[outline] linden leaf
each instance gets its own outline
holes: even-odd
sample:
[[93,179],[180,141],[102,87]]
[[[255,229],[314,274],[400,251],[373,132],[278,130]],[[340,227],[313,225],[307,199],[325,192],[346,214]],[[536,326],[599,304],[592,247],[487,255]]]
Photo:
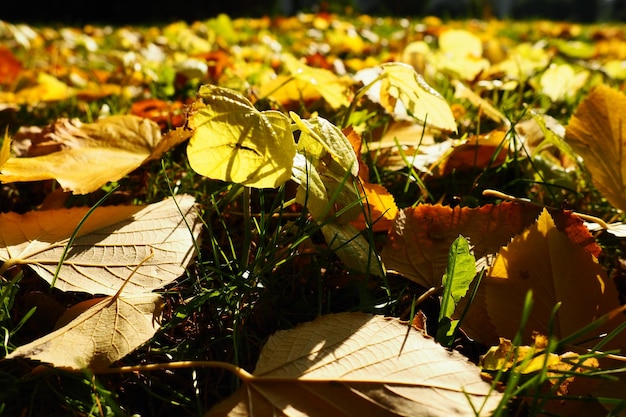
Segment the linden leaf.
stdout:
[[595,87],[584,100],[580,103],[566,128],[566,140],[577,154],[581,156],[590,175],[594,185],[607,199],[614,207],[623,211],[626,210],[626,163],[622,158],[624,151],[623,139],[626,135],[626,96],[621,92],[602,84]]
[[506,136],[507,132],[500,130],[496,130],[483,135],[479,135],[473,136],[459,144],[453,147],[450,153],[445,158],[439,166],[439,174],[446,175],[455,171],[459,172],[471,172],[474,170],[482,170],[486,168],[500,166],[505,162],[509,155],[509,142]]
[[[609,280],[604,269],[595,257],[571,241],[566,234],[559,231],[549,213],[544,209],[537,221],[500,251],[484,280],[486,296],[485,307],[498,335],[512,340],[518,330],[527,290],[533,290],[534,304],[523,333],[527,341],[531,340],[533,331],[561,338],[570,335],[595,319],[619,306],[615,285]],[[551,311],[557,303],[561,303],[554,322],[550,323]],[[464,324],[479,332],[483,324],[467,322],[467,316]],[[610,341],[609,345],[622,347],[626,344],[618,339]],[[586,347],[592,346],[596,341],[586,342]],[[483,341],[490,344],[497,341]]]
[[78,194],[86,194],[97,190],[108,182],[118,180],[149,160],[159,158],[166,150],[187,139],[188,135],[175,130],[162,138],[159,126],[150,120],[130,115],[116,115],[92,123],[84,124],[76,119],[61,119],[49,128],[50,132],[44,135],[50,142],[58,145],[58,151],[34,157],[10,158],[0,169],[0,181],[7,183],[21,181],[34,181],[56,179],[65,190]]
[[396,99],[402,102],[409,114],[421,121],[425,122],[429,125],[448,131],[457,132],[456,120],[446,100],[423,79],[410,65],[398,62],[380,64],[381,73],[380,102],[388,112],[393,113],[396,105]]
[[364,212],[360,213],[358,218],[350,223],[358,229],[362,230],[371,225],[372,230],[377,232],[388,231],[391,227],[398,213],[398,209],[393,196],[383,185],[366,182],[363,182],[360,186],[365,197],[364,202]]
[[[161,287],[180,277],[195,255],[194,242],[199,237],[201,225],[194,199],[190,196],[178,196],[145,206],[106,206],[95,209],[86,220],[73,241],[53,286],[63,291],[80,291],[95,294],[113,295],[117,292],[126,278],[137,268],[124,289],[124,294],[144,293]],[[88,211],[87,207],[29,212],[25,214],[9,213],[0,213],[0,258],[5,262],[2,271],[17,264],[26,264],[49,283],[53,282],[57,266],[72,234]]]
[[164,303],[160,295],[152,293],[125,297],[106,297],[87,301],[74,306],[68,312],[82,311],[76,318],[49,334],[19,347],[3,359],[25,358],[45,362],[59,368],[68,368],[73,370],[105,368],[133,351],[152,337],[158,329]]
[[341,167],[343,171],[349,172],[354,177],[358,176],[359,170],[359,165],[356,153],[351,143],[339,128],[327,120],[319,116],[315,116],[309,119],[301,119],[297,114],[290,112],[291,117],[301,132],[297,146],[297,151],[311,159],[320,160],[328,153],[335,162]]
[[296,148],[288,117],[277,111],[271,110],[260,112],[243,96],[232,90],[212,85],[205,85],[200,88],[199,95],[201,99],[191,113],[189,123],[195,130],[187,149],[190,166],[199,174],[214,179],[237,183],[256,188],[276,188],[290,179]]
[[421,75],[416,72],[412,66],[399,62],[390,62],[375,67],[361,70],[355,75],[355,79],[363,83],[366,88],[366,94],[369,99],[380,105],[397,120],[418,120],[425,123],[429,126],[444,130],[456,132],[457,128],[453,113],[445,99],[436,91],[428,85]]
[[285,53],[280,56],[286,68],[293,77],[301,83],[305,83],[315,88],[333,109],[337,109],[341,107],[348,107],[350,103],[347,95],[348,91],[346,82],[330,71],[322,68],[317,68],[311,67],[302,62],[292,55]]
[[[442,277],[446,269],[448,249],[459,234],[467,238],[474,249],[474,255],[478,259],[490,254],[494,254],[512,238],[534,222],[542,209],[533,205],[506,202],[498,205],[489,204],[478,208],[459,207],[453,208],[447,206],[422,204],[399,212],[389,233],[388,240],[380,254],[382,259],[388,270],[394,271],[414,281],[427,288],[440,286]],[[555,211],[560,230],[566,231],[576,243],[591,253],[599,254],[599,248],[581,220],[572,216],[570,212]]]
[[541,91],[546,95],[554,102],[562,101],[568,98],[575,96],[579,89],[585,85],[587,81],[589,73],[584,71],[576,73],[570,64],[551,64],[541,76],[540,81]]
[[449,351],[418,331],[412,330],[399,320],[361,313],[340,313],[323,316],[312,322],[302,324],[291,330],[281,331],[270,337],[262,350],[254,373],[243,381],[241,388],[229,398],[209,410],[205,417],[229,416],[304,415],[314,417],[358,415],[369,416],[415,415],[442,416],[475,416],[490,415],[503,396],[481,379],[478,368],[457,352]]
[[360,234],[359,230],[350,224],[329,223],[322,226],[321,230],[330,249],[335,251],[337,255],[348,268],[355,271],[378,276],[384,276],[384,268],[378,255],[368,241]]
[[490,67],[490,63],[487,59],[482,57],[483,53],[483,43],[480,38],[467,30],[459,29],[449,29],[443,31],[438,38],[439,50],[430,57],[436,68],[452,72],[464,80],[473,80],[482,72],[486,70]]

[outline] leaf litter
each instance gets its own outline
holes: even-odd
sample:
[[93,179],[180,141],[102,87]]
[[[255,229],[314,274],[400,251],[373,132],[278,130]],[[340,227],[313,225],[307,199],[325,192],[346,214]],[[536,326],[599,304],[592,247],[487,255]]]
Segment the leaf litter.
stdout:
[[[250,189],[292,191],[290,203],[316,227],[320,236],[288,250],[324,248],[336,256],[346,275],[366,280],[399,278],[433,295],[441,288],[459,294],[442,314],[448,319],[462,318],[459,329],[485,345],[503,345],[508,338],[520,346],[507,345],[505,355],[525,347],[538,331],[548,338],[564,339],[597,317],[613,317],[593,332],[612,335],[606,342],[594,337],[578,347],[623,349],[623,335],[618,332],[619,295],[600,261],[605,254],[603,234],[590,234],[581,214],[522,201],[469,204],[477,195],[461,195],[461,206],[452,206],[450,198],[470,180],[469,194],[482,191],[497,173],[530,165],[533,197],[558,200],[558,192],[541,192],[537,186],[551,181],[572,187],[577,200],[591,183],[616,211],[599,220],[599,230],[616,231],[621,210],[620,157],[622,150],[619,113],[610,110],[624,95],[599,81],[606,74],[616,82],[626,78],[619,70],[620,41],[606,28],[591,28],[595,43],[556,42],[551,50],[540,39],[554,35],[550,26],[536,25],[540,41],[512,43],[498,34],[503,22],[459,28],[431,17],[416,27],[416,40],[384,35],[387,55],[371,53],[381,38],[367,17],[352,23],[322,13],[275,22],[258,20],[252,34],[245,29],[252,21],[221,17],[206,23],[175,23],[135,38],[122,28],[111,29],[124,50],[142,50],[142,55],[98,48],[106,33],[95,27],[88,31],[38,32],[7,23],[0,32],[16,50],[2,53],[0,112],[47,107],[75,99],[88,103],[117,96],[139,103],[156,79],[170,96],[183,84],[198,94],[187,102],[181,119],[182,101],[145,103],[167,110],[168,116],[135,106],[128,114],[108,115],[109,104],[96,108],[96,122],[59,118],[43,129],[25,126],[13,136],[6,134],[0,155],[0,179],[7,187],[53,180],[74,196],[98,192],[159,160],[165,164],[165,154],[189,139],[185,155],[199,182],[209,180],[240,186],[249,199]],[[59,291],[91,293],[95,298],[72,306],[53,332],[19,347],[8,347],[5,359],[28,358],[61,368],[102,370],[135,351],[156,334],[164,305],[160,292],[187,272],[195,258],[203,223],[194,197],[183,195],[152,204],[42,210],[1,214],[3,277],[7,286],[14,270],[26,265]],[[518,369],[504,360],[482,368],[395,319],[359,313],[326,314],[313,321],[269,337],[252,374],[240,373],[242,388],[206,415],[357,413],[459,415],[492,414],[506,397],[479,376],[482,371],[513,373]],[[469,277],[452,290],[445,277],[450,246],[460,236],[467,239],[478,272],[485,268],[487,274],[478,289],[472,288]],[[23,52],[46,63],[38,47],[45,42],[62,57],[73,55],[78,43],[101,68],[81,68],[70,61],[33,70],[22,64]],[[521,102],[507,103],[506,96],[526,88],[540,98],[536,104],[565,115],[589,87],[590,93],[580,102],[564,133],[549,128],[550,116]],[[263,276],[261,264],[249,266],[264,240],[256,239],[239,258],[246,278]],[[602,382],[597,389],[583,386],[582,394],[598,398],[615,393],[621,383]],[[568,183],[562,179],[577,168],[574,160],[589,173],[588,182]],[[250,222],[251,209],[244,200],[244,224],[258,233],[266,221]],[[286,53],[280,45],[307,26],[308,33]],[[580,37],[580,25],[562,25],[558,37]],[[582,55],[597,62],[588,67],[561,58]],[[549,364],[558,367],[568,358],[548,352]],[[215,260],[228,253],[211,239]],[[527,311],[523,300],[531,289],[535,307]],[[447,86],[455,87],[453,106],[443,93]],[[233,259],[213,265],[235,272]],[[402,201],[416,183],[420,192],[410,201]],[[525,135],[530,119],[542,134]],[[69,353],[75,340],[85,347],[79,354]],[[529,316],[519,338],[520,316]],[[600,367],[620,368],[602,358]],[[455,187],[439,190],[440,183],[447,181]],[[288,207],[273,207],[270,218]],[[318,268],[321,277],[333,268]],[[509,117],[520,109],[520,121]],[[369,52],[368,58],[349,56]]]

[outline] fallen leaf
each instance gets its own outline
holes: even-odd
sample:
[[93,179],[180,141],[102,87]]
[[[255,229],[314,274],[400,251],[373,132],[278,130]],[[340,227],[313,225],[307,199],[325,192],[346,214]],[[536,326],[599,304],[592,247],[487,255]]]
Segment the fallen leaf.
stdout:
[[594,88],[578,106],[566,127],[566,140],[576,153],[584,160],[585,168],[589,171],[593,184],[604,197],[616,208],[622,211],[626,210],[626,163],[622,158],[624,151],[623,139],[626,135],[626,97],[623,93],[608,86],[601,84]]
[[360,231],[350,224],[327,223],[321,226],[321,231],[330,249],[334,251],[348,269],[366,274],[384,277],[384,268],[378,255],[366,238],[360,234]]
[[558,102],[575,96],[580,89],[586,84],[589,73],[584,71],[575,72],[571,65],[565,64],[551,64],[541,76],[540,81],[541,92],[546,95],[554,102]]
[[459,29],[449,29],[443,31],[438,38],[439,50],[429,57],[431,61],[438,70],[450,72],[464,80],[473,80],[482,72],[490,68],[490,63],[487,59],[482,57],[483,53],[483,44],[480,38],[467,30]]
[[356,81],[360,81],[368,88],[366,94],[373,102],[381,104],[389,114],[400,120],[412,120],[416,119],[436,128],[457,133],[456,122],[449,105],[441,94],[428,85],[421,75],[416,72],[412,66],[399,62],[389,62],[375,67],[359,71],[355,76]]
[[383,185],[366,182],[362,182],[359,187],[364,195],[363,208],[365,212],[361,212],[356,220],[350,223],[359,230],[364,230],[367,226],[371,226],[371,229],[376,232],[385,232],[390,229],[398,212],[398,209],[393,196]]
[[[484,306],[477,304],[476,308],[485,307],[498,335],[512,340],[518,331],[527,290],[532,290],[534,299],[533,309],[523,330],[524,340],[531,341],[533,331],[560,338],[570,335],[600,316],[618,307],[618,296],[615,286],[608,278],[605,271],[594,256],[570,240],[566,234],[559,231],[549,213],[545,209],[536,221],[522,233],[514,238],[506,247],[501,249],[483,281],[486,298]],[[496,344],[498,340],[486,340],[479,334],[484,322],[474,322],[466,317],[463,329],[472,329],[468,333],[487,344]],[[557,303],[561,303],[554,322],[550,323],[551,311]],[[626,346],[623,342],[616,340],[614,346]],[[584,343],[584,347],[591,347],[596,341]]]
[[0,92],[0,103],[6,103],[24,105],[35,105],[44,102],[52,102],[66,100],[74,96],[77,92],[73,88],[51,75],[40,71],[36,76],[35,85],[30,85],[15,92]]
[[0,258],[5,262],[1,270],[17,265],[27,265],[50,284],[54,281],[54,287],[63,291],[79,291],[94,294],[113,295],[118,291],[125,279],[137,268],[124,290],[124,295],[148,292],[162,287],[181,276],[195,255],[194,243],[199,237],[201,226],[194,197],[183,195],[145,206],[106,206],[95,209],[80,229],[69,250],[55,282],[54,277],[60,259],[72,234],[88,211],[88,207],[29,212],[22,215],[10,212],[0,214],[0,238],[4,244],[0,248]]
[[18,348],[3,359],[25,358],[50,364],[58,368],[67,368],[72,370],[105,368],[133,351],[152,337],[158,329],[164,303],[160,295],[152,293],[122,297],[106,297],[87,301],[73,306],[72,313],[80,311],[78,316],[63,326],[45,336]]
[[281,59],[290,75],[296,80],[305,85],[309,85],[318,91],[319,93],[333,109],[337,109],[341,107],[346,107],[350,105],[348,98],[348,85],[345,80],[339,77],[331,71],[321,68],[317,68],[311,67],[302,62],[292,55],[287,53],[282,53]]
[[194,131],[188,145],[187,152],[190,165],[198,174],[214,179],[237,183],[256,188],[276,188],[290,179],[296,149],[296,145],[291,131],[289,118],[282,113],[272,110],[260,112],[242,95],[232,90],[212,85],[203,85],[199,92],[200,100],[196,102],[196,107],[189,116],[189,122]]
[[441,175],[447,175],[453,172],[471,172],[474,170],[483,170],[487,168],[500,166],[506,161],[509,156],[509,144],[506,131],[497,130],[485,134],[473,136],[457,145],[453,146],[451,150],[442,161],[438,168]]
[[147,161],[158,158],[168,149],[189,138],[189,133],[182,129],[170,132],[162,137],[159,126],[151,120],[130,115],[116,115],[91,123],[82,123],[76,119],[61,119],[49,128],[49,132],[45,135],[48,140],[48,145],[54,152],[33,157],[14,157],[5,162],[0,169],[0,180],[4,183],[56,179],[63,188],[76,194],[86,194],[97,190],[110,181],[117,181]]
[[11,50],[5,47],[0,47],[0,84],[2,85],[9,86],[15,82],[18,78],[23,69],[23,66],[20,60],[15,57]]
[[360,313],[341,313],[323,316],[312,322],[303,324],[291,330],[278,332],[269,339],[263,348],[254,373],[235,394],[210,410],[204,417],[228,416],[303,415],[314,417],[336,415],[393,416],[397,415],[462,416],[490,415],[501,399],[501,395],[480,378],[478,368],[457,352],[447,350],[419,331],[409,329],[406,324],[394,319]]
[[[505,202],[497,205],[488,204],[478,208],[461,207],[453,208],[447,206],[422,204],[412,208],[400,210],[389,233],[387,242],[381,251],[381,257],[388,270],[396,272],[414,281],[427,288],[440,286],[442,277],[446,269],[448,249],[459,234],[468,239],[474,250],[474,255],[478,259],[490,254],[494,254],[514,236],[522,232],[536,220],[542,209],[535,205]],[[560,229],[568,233],[576,243],[591,253],[599,253],[599,247],[580,219],[575,217],[569,212],[554,210]]]

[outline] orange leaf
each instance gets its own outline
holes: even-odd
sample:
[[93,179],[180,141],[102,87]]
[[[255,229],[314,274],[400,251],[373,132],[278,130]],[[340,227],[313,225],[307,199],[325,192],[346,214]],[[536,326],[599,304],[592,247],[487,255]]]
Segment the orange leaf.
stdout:
[[[535,221],[543,208],[535,205],[505,202],[498,205],[489,204],[478,208],[459,207],[455,208],[441,205],[418,205],[417,207],[400,210],[389,233],[388,240],[380,255],[388,270],[392,270],[428,288],[441,285],[441,280],[447,265],[447,255],[450,246],[460,233],[470,241],[477,259],[489,254],[495,253],[508,243],[512,237],[520,233]],[[572,235],[576,243],[586,251],[592,253],[599,253],[599,248],[581,221],[569,212],[554,210],[554,216],[559,219],[557,223],[563,230]]]
[[366,198],[364,208],[365,213],[361,212],[356,220],[352,222],[352,225],[361,230],[365,229],[371,223],[372,230],[376,232],[387,231],[391,228],[393,221],[397,215],[398,210],[393,197],[382,185],[369,183],[362,183],[362,190]]
[[[518,330],[527,290],[533,290],[534,305],[524,330],[525,341],[531,340],[532,332],[537,331],[543,334],[552,334],[559,339],[576,331],[593,320],[619,306],[616,289],[595,257],[571,241],[566,234],[559,231],[549,213],[544,209],[538,220],[501,250],[484,281],[486,298],[484,306],[499,336],[512,339]],[[610,343],[612,347],[624,347],[624,333]],[[557,303],[562,303],[549,329],[551,311]],[[481,329],[483,321],[474,325],[475,330]],[[589,341],[585,347],[590,347],[598,341]],[[612,330],[606,327],[601,332]],[[609,327],[616,323],[608,322]],[[471,321],[464,324],[471,325]]]
[[171,126],[175,127],[179,127],[183,125],[185,119],[182,111],[183,105],[181,102],[177,101],[170,103],[157,99],[146,99],[132,103],[131,114],[150,119],[156,122],[159,126],[163,130]]
[[442,163],[440,167],[442,175],[447,175],[454,171],[461,172],[468,172],[476,169],[480,170],[491,167],[502,165],[505,161],[508,155],[508,142],[505,131],[496,130],[484,135],[474,136],[463,143],[453,148],[452,152]]
[[2,47],[0,50],[0,84],[9,85],[16,81],[20,74],[23,68],[21,63],[12,53],[9,49]]

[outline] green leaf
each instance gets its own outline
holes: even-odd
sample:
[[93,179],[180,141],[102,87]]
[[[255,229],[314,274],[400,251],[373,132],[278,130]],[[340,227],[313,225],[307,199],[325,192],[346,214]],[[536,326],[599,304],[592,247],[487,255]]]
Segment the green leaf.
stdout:
[[276,188],[290,179],[296,149],[289,118],[282,113],[271,110],[260,112],[243,96],[232,90],[211,85],[205,85],[200,88],[199,95],[201,99],[195,103],[195,108],[190,115],[190,126],[195,129],[188,146],[187,153],[191,167],[199,174],[214,179],[236,183],[255,188]]
[[454,312],[456,306],[465,295],[476,274],[475,257],[471,254],[468,241],[463,236],[459,235],[452,244],[449,251],[448,262],[448,266],[443,278],[442,283],[444,289],[442,297],[439,318],[439,325],[436,339],[445,346],[451,343],[454,332],[458,324],[458,320],[451,320],[450,318]]

